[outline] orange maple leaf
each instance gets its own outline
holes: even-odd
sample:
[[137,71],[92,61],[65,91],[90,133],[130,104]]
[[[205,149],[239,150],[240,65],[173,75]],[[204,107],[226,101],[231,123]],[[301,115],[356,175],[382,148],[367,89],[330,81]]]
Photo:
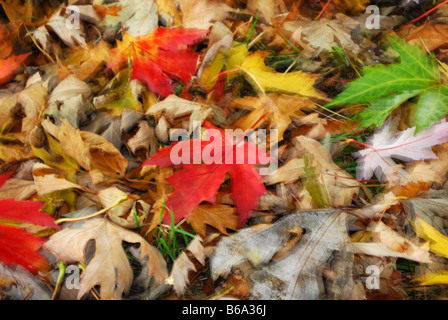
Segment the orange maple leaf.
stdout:
[[146,35],[136,36],[132,36],[123,32],[123,41],[117,41],[117,48],[113,49],[111,58],[107,67],[117,73],[130,57],[132,63],[132,79],[136,79],[144,81],[150,90],[164,97],[174,93],[172,86],[172,79],[179,80],[188,83],[196,70],[199,53],[192,52],[190,46],[201,40],[209,31],[195,29],[158,27],[150,33]]

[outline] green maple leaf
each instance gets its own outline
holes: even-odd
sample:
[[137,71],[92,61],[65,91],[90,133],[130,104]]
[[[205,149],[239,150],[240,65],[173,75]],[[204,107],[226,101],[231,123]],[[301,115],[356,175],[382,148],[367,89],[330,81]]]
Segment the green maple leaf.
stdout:
[[372,125],[381,126],[392,111],[410,98],[419,97],[417,117],[417,132],[438,121],[448,113],[448,86],[442,86],[437,61],[434,54],[427,55],[419,46],[408,44],[405,40],[392,36],[388,36],[390,43],[400,56],[401,62],[397,64],[385,65],[381,64],[364,68],[364,76],[350,83],[347,89],[340,94],[330,103],[325,107],[348,104],[368,104],[372,105],[361,113],[361,126],[366,127]]

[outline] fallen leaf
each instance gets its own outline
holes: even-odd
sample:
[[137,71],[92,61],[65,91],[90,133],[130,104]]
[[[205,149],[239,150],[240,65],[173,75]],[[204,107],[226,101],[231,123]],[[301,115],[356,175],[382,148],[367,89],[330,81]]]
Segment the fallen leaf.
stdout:
[[[97,196],[104,208],[115,206],[108,210],[108,217],[118,226],[129,229],[135,229],[139,226],[143,225],[143,222],[148,214],[150,207],[148,204],[141,200],[133,201],[136,199],[132,199],[132,195],[129,195],[116,187],[109,187],[98,192]],[[117,206],[115,204],[126,197],[129,199],[120,202]]]
[[445,46],[447,41],[448,26],[444,24],[440,24],[428,22],[420,26],[416,26],[412,24],[404,26],[399,30],[397,34],[401,37],[405,38],[410,44],[416,44],[420,46],[423,50],[427,50],[431,52],[435,50],[440,47]]
[[110,46],[106,41],[101,41],[97,43],[88,43],[86,47],[77,48],[67,52],[68,57],[60,62],[60,67],[57,71],[61,79],[64,79],[67,75],[72,74],[79,80],[83,81],[92,76],[98,71],[100,67],[107,64],[110,54]]
[[[4,200],[6,199],[13,198],[16,200],[25,200],[29,199],[32,195],[36,193],[36,187],[34,181],[25,180],[21,179],[10,178],[1,186],[0,191],[0,200]],[[2,184],[0,181],[0,185]]]
[[188,28],[204,29],[204,30],[208,29],[212,26],[212,22],[221,21],[225,19],[229,15],[230,10],[232,9],[223,3],[205,0],[180,0],[180,9],[182,13],[182,19],[183,27]]
[[272,53],[268,52],[264,52],[258,51],[245,58],[240,67],[248,81],[251,82],[254,88],[263,92],[268,89],[298,94],[307,97],[312,97],[320,99],[325,99],[325,95],[313,86],[319,75],[309,74],[301,71],[297,71],[288,73],[277,73],[273,68],[266,66],[264,59]]
[[315,55],[319,54],[323,51],[333,51],[335,47],[340,46],[346,51],[355,56],[361,51],[361,48],[351,39],[350,30],[346,28],[334,21],[323,18],[303,26],[302,33],[305,38],[308,42],[310,46],[316,49]]
[[154,0],[143,1],[135,0],[121,0],[116,4],[117,8],[110,12],[101,23],[101,25],[115,29],[119,29],[122,23],[127,34],[135,36],[148,34],[158,26],[158,22],[157,5]]
[[53,124],[48,120],[43,120],[42,125],[46,132],[50,134],[61,142],[61,146],[65,153],[77,161],[79,165],[90,173],[95,184],[102,181],[107,177],[117,177],[124,176],[128,162],[116,148],[109,142],[100,136],[92,133],[76,129],[72,126],[64,119],[60,127]]
[[371,103],[370,107],[360,114],[362,119],[361,126],[366,127],[372,125],[381,126],[392,112],[407,100],[423,93],[418,103],[416,127],[418,132],[441,120],[446,109],[448,92],[448,87],[441,84],[437,61],[434,55],[428,55],[417,46],[409,44],[404,40],[397,37],[387,36],[394,50],[400,55],[400,63],[388,65],[378,64],[364,69],[364,75],[350,83],[348,87],[331,102],[324,106],[328,108],[343,104]]
[[[198,205],[203,201],[214,203],[217,192],[224,180],[226,173],[230,174],[232,181],[232,194],[239,216],[241,227],[248,220],[250,211],[258,208],[258,197],[267,192],[254,165],[248,162],[249,148],[255,148],[252,155],[256,157],[256,162],[268,160],[264,151],[258,148],[250,142],[237,146],[233,137],[218,129],[219,137],[215,137],[209,141],[198,139],[193,139],[180,142],[170,147],[161,150],[144,163],[144,166],[151,165],[156,165],[160,167],[172,166],[174,164],[170,155],[174,147],[178,151],[188,149],[188,163],[182,163],[182,169],[166,180],[173,185],[175,191],[168,199],[166,206],[174,211],[175,222],[189,216]],[[213,145],[214,157],[210,154],[200,158],[204,163],[193,164],[198,156],[207,148],[210,153]],[[233,157],[231,161],[223,157],[230,153],[226,149],[233,150]],[[164,223],[169,222],[169,216],[165,214]],[[186,179],[192,183],[185,184]]]
[[[20,227],[10,226],[0,224],[0,257],[0,261],[6,265],[17,264],[22,266],[29,271],[35,274],[39,272],[47,272],[50,268],[48,262],[38,251],[46,239],[23,231]],[[61,229],[54,222],[53,218],[47,214],[40,211],[43,203],[32,201],[17,201],[13,199],[0,200],[0,218],[3,222],[8,221],[23,222],[47,227],[55,229]],[[0,185],[4,183],[4,179],[9,178],[10,174],[0,175]]]
[[93,101],[96,108],[100,110],[104,109],[112,111],[111,114],[117,117],[121,116],[125,110],[132,110],[140,112],[142,111],[141,103],[139,101],[139,95],[136,91],[137,80],[131,80],[131,75],[132,69],[127,68],[120,71],[108,84],[103,90],[100,95],[95,97]]
[[[400,132],[396,132],[398,123],[389,119],[382,128],[376,131],[374,135],[368,138],[365,144],[366,149],[359,151],[354,155],[358,158],[357,178],[361,180],[366,180],[371,178],[375,172],[377,177],[383,177],[390,181],[397,165],[391,158],[399,159],[405,161],[431,159],[438,159],[432,149],[433,146],[448,142],[448,125],[445,120],[438,124],[416,134],[415,133],[415,127]],[[401,179],[407,177],[405,170],[398,170]]]
[[[327,295],[337,299],[343,288],[347,290],[353,286],[352,273],[352,255],[349,244],[345,240],[347,236],[346,223],[346,214],[337,209],[290,214],[267,228],[246,228],[231,236],[223,239],[218,243],[211,260],[210,266],[213,279],[228,275],[232,269],[244,262],[249,262],[253,268],[249,272],[248,276],[250,280],[250,298],[255,299],[277,300],[324,299]],[[322,266],[329,262],[332,255],[337,250],[340,254],[338,258],[341,262],[338,270],[334,270],[338,279],[334,284],[327,283],[327,292],[325,292],[325,284],[322,278]],[[287,243],[291,229],[300,228],[304,229],[305,233],[295,246],[285,255],[279,259],[271,261],[275,254]]]
[[[148,277],[154,276],[155,280],[160,283],[167,277],[166,263],[158,250],[149,244],[137,234],[117,226],[105,219],[91,219],[80,224],[74,225],[55,234],[45,243],[44,248],[55,254],[59,261],[64,261],[68,263],[75,263],[80,262],[88,265],[83,273],[77,299],[81,299],[93,286],[100,285],[101,299],[113,299],[117,300],[122,298],[123,293],[128,294],[133,278],[133,273],[126,254],[122,246],[123,241],[140,244],[141,259],[148,258]],[[85,248],[92,239],[95,243],[95,254],[87,264]]]
[[164,21],[164,25],[168,27],[174,27],[182,25],[182,16],[180,8],[181,2],[174,0],[156,0],[158,10],[157,10],[160,17],[160,20]]
[[37,237],[29,233],[23,231],[19,228],[4,225],[0,225],[0,243],[2,244],[0,247],[0,261],[6,265],[17,264],[22,266],[29,271],[35,274],[39,272],[47,272],[50,268],[48,263],[42,255],[38,253],[38,251],[46,240],[45,238]]
[[112,57],[108,64],[108,68],[116,71],[121,67],[128,57],[132,57],[132,79],[136,79],[144,81],[150,90],[164,97],[174,93],[171,83],[171,77],[187,83],[191,80],[191,76],[195,73],[199,54],[191,52],[188,46],[190,46],[200,41],[209,31],[204,30],[180,28],[169,28],[159,27],[148,34],[134,37],[128,33],[124,33],[123,41],[117,41],[117,48],[112,50]]
[[283,133],[287,130],[293,119],[296,119],[306,115],[300,110],[308,107],[313,109],[316,105],[310,100],[306,98],[290,95],[269,93],[269,94],[256,97],[251,97],[249,96],[234,100],[235,107],[246,109],[253,110],[250,114],[238,120],[232,127],[240,128],[244,131],[251,129],[256,129],[264,123],[259,121],[266,112],[268,114],[269,128],[278,129],[279,141],[283,140]]
[[52,117],[59,126],[65,118],[73,126],[78,127],[82,124],[87,122],[89,115],[93,113],[95,109],[88,99],[90,98],[92,92],[90,87],[85,82],[80,80],[73,75],[70,75],[58,84],[52,91],[48,100],[48,105],[44,113],[45,114]]
[[18,221],[47,227],[59,230],[61,228],[54,223],[54,219],[47,214],[40,211],[42,204],[41,202],[33,201],[17,201],[13,199],[6,199],[0,201],[1,206],[0,215],[0,219],[12,221]]
[[19,266],[14,266],[8,267],[0,264],[0,291],[3,300],[35,300],[42,301],[51,299],[51,291],[43,281]]
[[[170,275],[166,280],[166,283],[172,284],[177,295],[181,296],[185,293],[187,286],[190,282],[188,277],[189,271],[197,271],[195,266],[188,256],[184,250],[180,255],[174,262]],[[199,235],[193,239],[185,250],[188,250],[193,256],[201,265],[205,265],[206,252],[202,244],[202,239]]]
[[50,27],[59,37],[66,45],[73,48],[79,46],[86,47],[85,36],[80,28],[76,28],[68,27],[67,18],[63,16],[62,9],[54,13],[46,25]]
[[367,5],[371,1],[367,0],[336,0],[334,1],[330,4],[334,6],[333,10],[336,10],[342,12],[348,10],[353,14],[361,12],[365,12]]
[[442,234],[438,231],[432,226],[420,217],[417,217],[414,221],[413,227],[416,232],[418,236],[427,241],[429,241],[429,246],[430,250],[438,255],[448,258],[448,237]]
[[28,86],[17,95],[17,102],[21,104],[24,110],[26,117],[22,121],[22,131],[29,135],[33,129],[37,126],[39,118],[41,113],[45,107],[48,94],[48,89],[44,86],[39,74],[39,81]]
[[143,150],[144,153],[143,160],[146,160],[149,155],[149,151],[153,151],[154,154],[156,149],[157,151],[158,144],[157,140],[155,136],[155,132],[153,128],[149,126],[148,121],[141,121],[138,126],[138,131],[133,137],[128,140],[127,144],[132,153],[136,155],[139,151]]
[[413,281],[418,282],[419,282],[419,285],[423,286],[427,286],[439,284],[447,284],[448,282],[448,271],[442,270],[441,270],[436,273],[426,273],[413,279]]
[[[372,233],[372,239],[373,243],[383,245],[387,250],[377,252],[375,255],[380,256],[392,256],[399,257],[423,263],[431,263],[432,261],[429,251],[429,243],[422,245],[418,245],[398,233],[386,225],[382,221],[368,228]],[[355,253],[361,253],[356,243],[354,243]],[[389,251],[392,251],[399,254],[394,255]],[[367,254],[369,253],[363,252]]]
[[[354,196],[359,193],[360,183],[349,174],[334,163],[330,152],[317,141],[303,136],[299,136],[294,139],[298,151],[300,155],[310,154],[313,155],[311,165],[315,170],[315,175],[321,185],[329,196],[329,200],[332,207],[343,207],[351,204]],[[290,183],[306,176],[305,164],[303,158],[289,160],[285,165],[279,167],[275,173],[264,177],[264,182],[271,185],[281,182],[284,183]]]
[[239,221],[238,222],[238,217],[235,213],[235,209],[229,206],[221,205],[200,205],[195,208],[191,215],[188,217],[187,222],[192,226],[195,233],[205,238],[207,235],[207,226],[212,227],[221,233],[221,234],[228,235],[228,229],[233,230],[237,230]]
[[439,232],[445,235],[448,235],[448,229],[446,226],[448,199],[446,190],[432,191],[426,195],[405,200],[400,200],[404,210],[409,217],[414,220],[420,218],[433,227]]
[[164,117],[170,120],[170,121],[174,121],[175,119],[190,115],[190,121],[189,128],[190,134],[193,130],[193,122],[194,120],[203,122],[212,111],[211,107],[200,103],[180,98],[174,95],[171,95],[162,101],[152,106],[147,110],[146,114],[155,116],[160,113],[163,113]]
[[33,168],[33,176],[36,190],[39,195],[43,195],[55,192],[74,188],[77,189],[83,190],[83,187],[75,183],[68,181],[65,177],[63,172],[40,163],[36,163]]
[[22,65],[30,54],[28,53],[16,56],[13,55],[7,58],[3,59],[0,60],[0,85],[4,85],[3,84],[12,80],[20,66]]
[[282,13],[286,12],[286,8],[283,1],[268,0],[249,0],[247,3],[247,9],[254,13],[261,13],[263,17],[268,24],[271,24],[274,17]]

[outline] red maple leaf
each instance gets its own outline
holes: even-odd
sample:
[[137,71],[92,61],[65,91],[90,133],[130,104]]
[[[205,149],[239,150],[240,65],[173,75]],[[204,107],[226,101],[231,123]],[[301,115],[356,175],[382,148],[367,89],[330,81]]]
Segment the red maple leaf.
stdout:
[[[20,228],[11,226],[0,225],[0,262],[6,265],[15,264],[20,265],[31,272],[35,273],[48,270],[49,266],[45,258],[38,253],[38,251],[46,239],[41,237],[37,237],[32,234],[25,232]],[[17,201],[13,199],[0,200],[0,220],[16,221],[30,223],[38,225],[45,226],[56,229],[61,229],[54,222],[53,218],[46,214],[40,211],[43,203],[32,201]],[[0,175],[0,188],[6,180],[10,177],[12,173]]]
[[11,37],[10,33],[8,29],[5,25],[0,25],[0,85],[2,85],[13,79],[16,74],[18,69],[31,53],[22,54],[17,56],[13,54],[13,48],[11,44]]
[[192,52],[190,46],[201,40],[209,31],[205,30],[182,28],[172,28],[158,27],[150,33],[146,35],[136,36],[132,36],[123,32],[123,41],[117,41],[117,48],[112,50],[112,55],[107,67],[117,72],[126,62],[129,57],[132,61],[132,79],[136,79],[144,81],[150,90],[164,97],[174,93],[172,86],[172,78],[178,80],[188,83],[196,70],[199,53]]
[[16,264],[20,265],[29,271],[35,274],[39,271],[45,271],[49,269],[48,263],[43,256],[42,256],[37,252],[46,240],[47,239],[38,237],[23,231],[19,228],[4,225],[0,225],[0,262],[6,265]]
[[[210,141],[195,139],[175,143],[170,147],[162,149],[142,165],[156,165],[162,167],[175,166],[172,160],[172,152],[184,148],[190,148],[190,161],[186,164],[182,164],[182,168],[166,180],[174,186],[174,193],[170,195],[165,205],[174,212],[175,223],[186,217],[203,201],[214,203],[217,193],[225,178],[226,174],[230,174],[232,197],[239,217],[240,227],[244,226],[252,210],[257,209],[259,196],[266,194],[266,189],[253,163],[249,161],[251,155],[255,157],[255,163],[268,163],[270,159],[263,150],[249,142],[243,143],[234,143],[234,137],[226,134],[223,130],[219,130],[222,139],[218,142],[211,137]],[[218,146],[218,154],[211,152],[209,158],[204,151],[212,145]],[[211,124],[205,121],[203,126],[209,129],[214,128]],[[199,158],[203,161],[197,164],[193,164],[194,160]],[[168,222],[170,217],[165,214],[164,223]],[[211,158],[221,160],[212,162]]]

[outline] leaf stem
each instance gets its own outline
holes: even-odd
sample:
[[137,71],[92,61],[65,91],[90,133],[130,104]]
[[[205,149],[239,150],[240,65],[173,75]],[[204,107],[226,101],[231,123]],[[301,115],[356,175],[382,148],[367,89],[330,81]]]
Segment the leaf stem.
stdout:
[[347,144],[352,143],[352,142],[365,147],[369,148],[374,149],[371,145],[365,144],[354,139],[349,139],[345,140],[346,145]]
[[237,28],[234,32],[233,35],[234,38],[240,30],[245,26],[251,22],[251,20],[248,21],[242,24],[238,27]]
[[62,284],[62,282],[65,276],[67,264],[65,262],[61,261],[57,263],[57,266],[59,270],[58,276],[55,288],[51,298],[51,300],[55,300],[56,298],[59,294]]
[[377,222],[377,223],[381,222],[382,219],[385,213],[392,204],[394,202],[397,200],[407,200],[408,198],[404,196],[398,196],[400,197],[396,197],[392,199],[391,199],[386,207],[382,212],[380,217]]
[[96,212],[90,215],[76,218],[66,218],[60,219],[55,221],[56,224],[60,224],[66,222],[76,222],[85,220],[93,218],[100,215],[113,208],[117,206],[122,202],[126,200],[128,200],[128,195],[125,195],[110,206]]

